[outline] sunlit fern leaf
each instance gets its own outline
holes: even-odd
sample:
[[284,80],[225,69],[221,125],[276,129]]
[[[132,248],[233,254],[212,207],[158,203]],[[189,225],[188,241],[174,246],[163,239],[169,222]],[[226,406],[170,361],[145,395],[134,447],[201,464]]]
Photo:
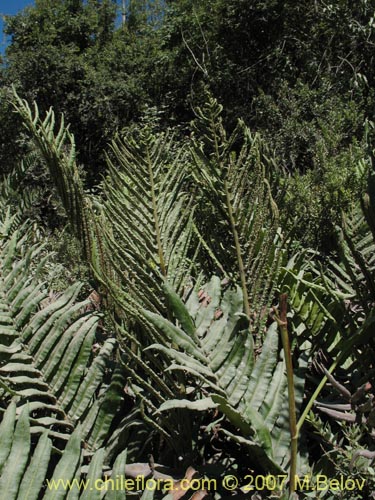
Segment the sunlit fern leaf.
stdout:
[[356,203],[343,215],[341,225],[338,229],[339,237],[339,262],[330,261],[324,277],[327,290],[337,298],[346,300],[347,305],[346,318],[348,322],[355,321],[351,326],[352,331],[372,309],[375,302],[375,181],[375,175],[370,172],[367,189],[362,198],[361,203]]
[[297,342],[310,341],[315,355],[314,371],[320,371],[320,385],[307,402],[301,423],[318,399],[323,399],[323,403],[330,405],[333,397],[337,398],[336,389],[331,379],[332,387],[327,387],[328,371],[339,378],[345,376],[345,387],[350,387],[354,379],[361,384],[367,383],[369,375],[368,367],[372,366],[373,350],[374,312],[375,254],[374,207],[375,199],[373,174],[370,174],[368,189],[363,198],[362,205],[356,203],[343,215],[342,226],[338,228],[339,238],[338,246],[340,259],[331,260],[323,267],[316,264],[316,255],[312,263],[306,258],[307,252],[296,257],[282,271],[281,287],[288,293],[292,311],[290,317],[290,321],[296,334]]
[[167,280],[180,290],[184,283],[190,263],[189,254],[192,231],[192,217],[193,213],[190,196],[183,193],[184,165],[181,151],[171,151],[172,138],[165,134],[154,135],[146,129],[138,134],[136,141],[132,136],[115,140],[112,146],[115,159],[109,162],[109,171],[105,186],[105,214],[110,223],[110,228],[106,230],[106,243],[113,268],[118,277],[118,282],[130,303],[142,304],[155,311],[166,312],[161,289],[163,282]]
[[[162,411],[173,408],[189,408],[197,410],[209,410],[213,401],[234,426],[243,432],[237,438],[248,440],[252,447],[256,447],[259,461],[264,470],[280,470],[287,465],[288,459],[290,437],[289,433],[287,387],[284,362],[280,357],[279,335],[276,323],[272,323],[267,330],[260,355],[254,361],[252,340],[247,329],[247,320],[243,313],[243,300],[241,288],[236,287],[223,290],[219,278],[214,276],[202,292],[199,301],[193,293],[186,304],[174,302],[172,310],[180,325],[176,326],[166,319],[152,312],[144,311],[145,317],[159,329],[170,341],[170,348],[156,343],[147,349],[165,353],[172,362],[168,369],[177,372],[182,371],[191,376],[191,382],[195,388],[192,400],[168,399],[157,411]],[[301,403],[304,387],[304,376],[296,386],[297,403]],[[211,404],[202,403],[201,408],[199,401],[210,396]],[[306,368],[306,362],[300,368]]]
[[[98,499],[103,498],[114,499],[119,491],[114,488],[109,487],[107,492],[104,487],[105,479],[103,472],[105,449],[100,447],[92,456],[89,466],[82,467],[85,455],[82,445],[82,435],[81,426],[78,426],[70,437],[62,454],[58,455],[54,450],[47,429],[41,434],[36,443],[31,432],[31,428],[27,404],[23,409],[21,415],[16,420],[16,406],[13,401],[6,411],[0,427],[0,437],[2,445],[0,456],[0,484],[3,497],[12,500],[26,499],[30,500],[83,499]],[[120,476],[124,474],[126,463],[126,451],[119,454],[114,462],[113,470],[106,470],[114,476]]]
[[[114,339],[108,339],[94,357],[92,350],[97,325],[100,318],[97,314],[83,312],[87,302],[74,303],[81,288],[79,284],[72,285],[67,291],[47,306],[42,306],[47,295],[44,284],[38,282],[37,275],[30,269],[38,269],[37,260],[44,262],[39,256],[43,246],[27,244],[29,232],[24,224],[12,232],[14,221],[6,215],[1,225],[3,237],[0,243],[0,362],[1,398],[4,405],[14,398],[17,402],[17,414],[29,405],[32,432],[40,432],[49,428],[51,435],[67,441],[78,419],[84,424],[89,415],[92,421],[85,437],[98,425],[102,426],[102,440],[105,436],[105,429],[109,430],[111,420],[115,412],[114,408],[105,418],[106,423],[100,422],[105,417],[100,414],[100,405],[95,416],[90,411],[97,393],[103,387],[103,379],[116,344]],[[101,440],[96,440],[96,446],[100,446]]]
[[[127,449],[125,451],[118,455],[114,463],[112,471],[111,478],[114,481],[116,481],[124,475],[125,468],[127,459]],[[107,491],[105,498],[107,500],[121,500],[125,497],[125,492],[121,491],[119,488],[113,487]]]

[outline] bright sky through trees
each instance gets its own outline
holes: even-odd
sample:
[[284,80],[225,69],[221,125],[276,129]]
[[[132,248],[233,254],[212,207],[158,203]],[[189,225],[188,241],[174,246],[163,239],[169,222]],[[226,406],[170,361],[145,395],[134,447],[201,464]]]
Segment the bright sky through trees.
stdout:
[[[34,4],[34,0],[0,0],[0,55],[4,54],[8,41],[6,36],[3,32],[4,23],[3,18],[4,15],[13,15],[20,11],[26,7]],[[116,3],[121,4],[120,0]]]
[[6,37],[3,33],[3,15],[13,15],[15,14],[27,6],[34,4],[33,0],[0,0],[0,30],[1,34],[0,53],[3,54],[5,50],[7,43]]

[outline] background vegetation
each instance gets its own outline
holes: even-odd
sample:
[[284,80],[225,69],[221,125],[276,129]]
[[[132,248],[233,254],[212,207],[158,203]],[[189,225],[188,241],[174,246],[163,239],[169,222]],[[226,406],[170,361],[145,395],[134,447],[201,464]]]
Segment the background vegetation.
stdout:
[[[374,86],[375,2],[371,0],[323,2],[220,0],[131,0],[120,18],[113,0],[35,0],[35,5],[6,20],[6,33],[12,38],[0,74],[0,162],[1,168],[0,281],[0,485],[10,498],[124,498],[123,492],[50,491],[46,479],[99,478],[112,475],[167,477],[177,482],[173,500],[184,496],[177,480],[195,475],[221,480],[227,473],[238,477],[238,487],[230,495],[252,498],[370,498],[374,491],[374,349],[375,259]],[[282,474],[348,476],[366,481],[363,491],[295,491],[289,479],[282,491],[246,491],[247,475]],[[215,492],[187,492],[186,496],[228,496],[221,487]]]

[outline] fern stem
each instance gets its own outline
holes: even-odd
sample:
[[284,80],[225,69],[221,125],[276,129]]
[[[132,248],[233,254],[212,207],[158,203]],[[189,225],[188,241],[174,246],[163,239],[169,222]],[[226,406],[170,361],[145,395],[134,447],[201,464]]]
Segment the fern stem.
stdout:
[[250,322],[250,314],[251,314],[247,287],[245,267],[243,261],[240,242],[235,220],[229,191],[227,182],[225,179],[224,186],[225,192],[229,218],[232,234],[234,239],[236,254],[240,277],[243,296],[244,307],[244,311]]
[[286,369],[287,374],[288,394],[289,420],[291,439],[291,450],[289,478],[290,492],[292,494],[295,490],[295,482],[297,467],[297,455],[298,433],[295,402],[294,377],[291,351],[288,333],[287,312],[287,295],[283,293],[280,297],[280,316],[276,316],[276,317],[280,330],[285,357]]

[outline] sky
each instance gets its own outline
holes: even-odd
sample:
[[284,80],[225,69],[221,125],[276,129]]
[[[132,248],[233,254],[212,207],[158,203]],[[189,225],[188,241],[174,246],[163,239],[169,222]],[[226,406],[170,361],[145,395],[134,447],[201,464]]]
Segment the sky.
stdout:
[[33,0],[0,0],[0,31],[1,37],[0,50],[0,54],[3,54],[6,46],[6,39],[3,33],[3,24],[2,15],[13,15],[15,14],[27,6],[34,4]]

